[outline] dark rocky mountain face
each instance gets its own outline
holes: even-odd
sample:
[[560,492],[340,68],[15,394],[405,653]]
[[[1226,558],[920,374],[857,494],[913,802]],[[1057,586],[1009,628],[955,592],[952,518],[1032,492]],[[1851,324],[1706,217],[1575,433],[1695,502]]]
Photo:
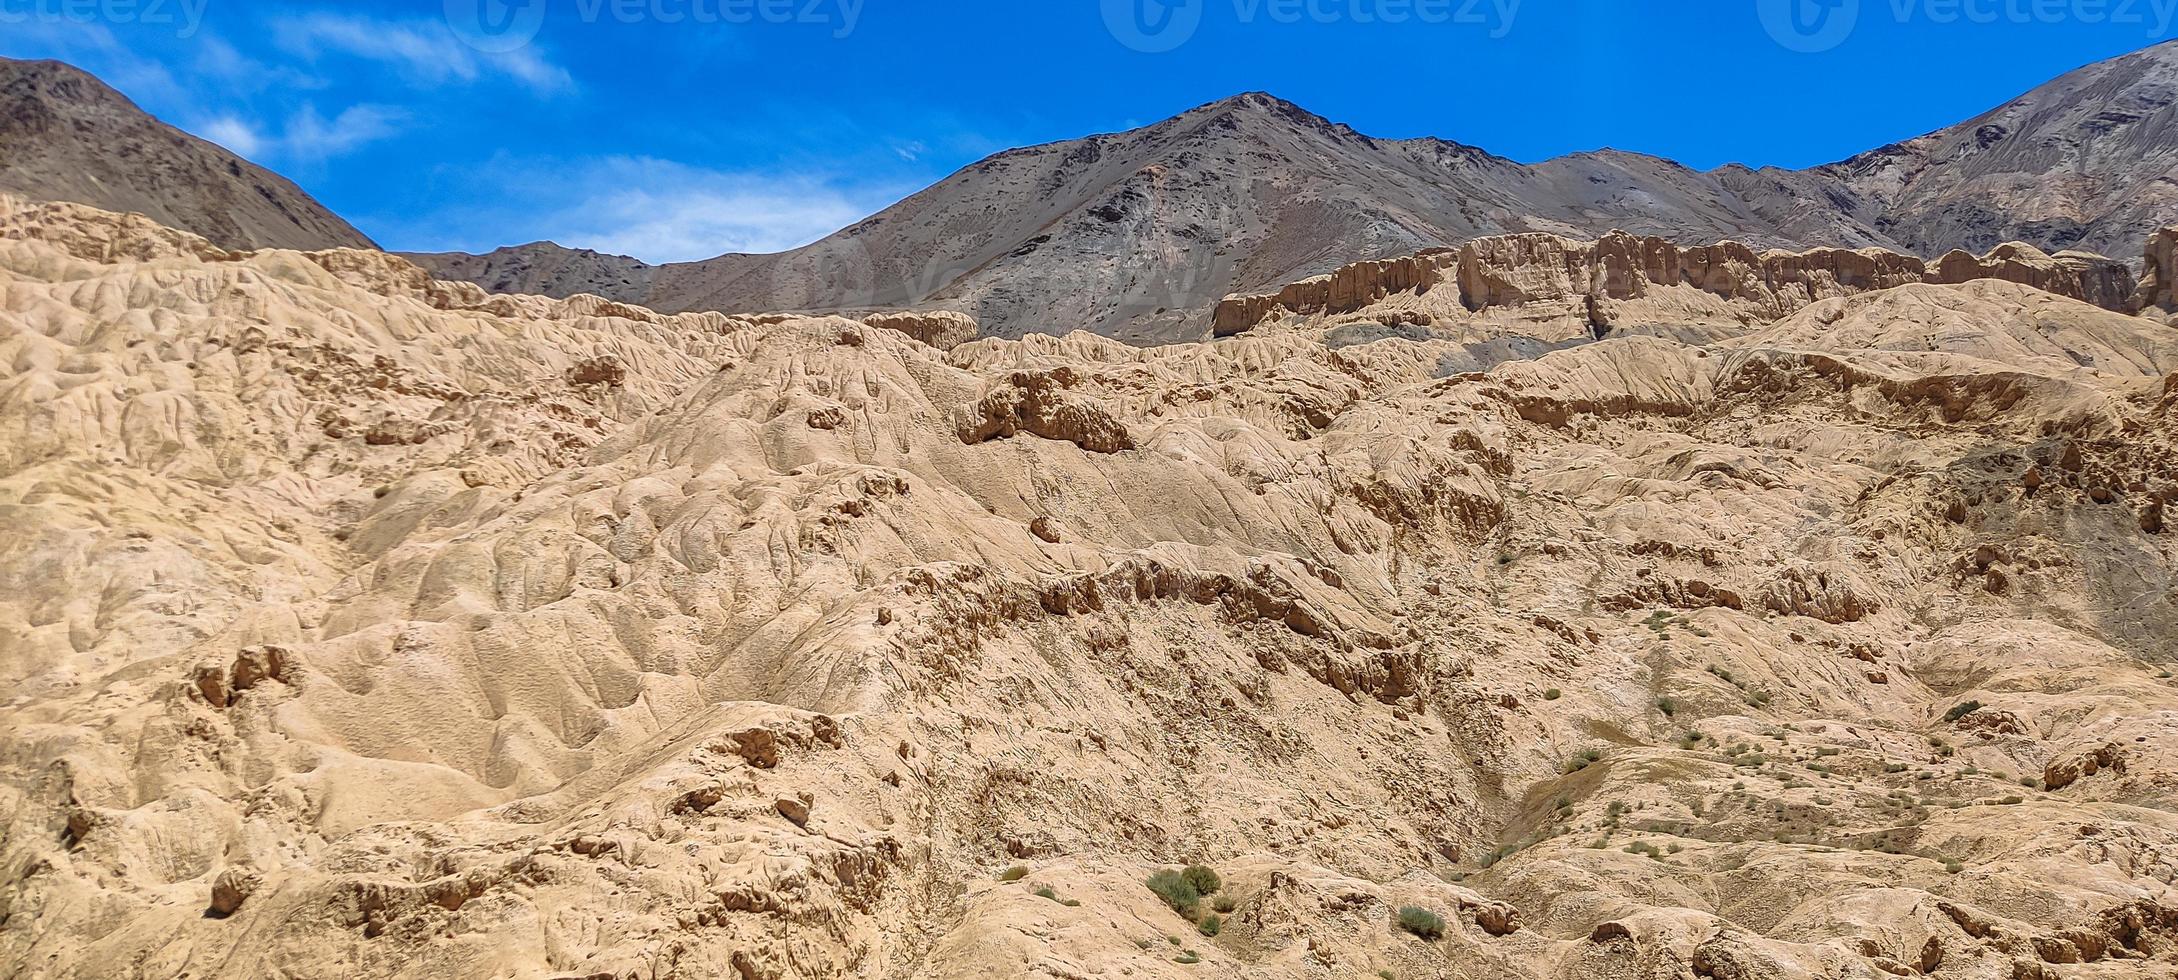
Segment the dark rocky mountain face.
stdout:
[[2178,147],[2169,118],[2178,76],[2178,47],[2163,45],[2075,71],[1957,127],[1801,172],[1729,166],[1702,173],[1653,156],[1605,150],[1523,165],[1445,140],[1376,140],[1262,93],[1234,97],[1141,129],[1008,151],[981,161],[865,221],[802,249],[774,255],[736,255],[658,267],[541,243],[479,255],[418,256],[439,273],[501,289],[561,296],[585,290],[669,310],[844,309],[902,306],[945,307],[973,313],[993,335],[1088,330],[1139,342],[1202,337],[1222,295],[1271,287],[1348,264],[1508,232],[1545,231],[1589,239],[1615,229],[1685,241],[1738,240],[1758,247],[1881,246],[1932,258],[1955,247],[1982,252],[2005,240],[2122,255],[2178,212]]
[[0,189],[40,199],[72,201],[117,211],[140,212],[167,226],[192,231],[228,249],[375,247],[368,238],[289,181],[222,148],[163,123],[90,74],[59,62],[0,59]]

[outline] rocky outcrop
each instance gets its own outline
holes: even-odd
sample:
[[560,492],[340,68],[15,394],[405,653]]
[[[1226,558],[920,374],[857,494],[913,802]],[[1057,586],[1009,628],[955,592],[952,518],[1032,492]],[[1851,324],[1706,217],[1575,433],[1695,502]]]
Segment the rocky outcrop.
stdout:
[[1435,249],[1400,258],[1357,263],[1265,293],[1228,296],[1214,311],[1212,331],[1217,337],[1238,334],[1280,313],[1305,315],[1350,313],[1399,293],[1423,294],[1448,281],[1457,291],[1458,305],[1469,313],[1553,309],[1586,317],[1598,335],[1644,317],[1640,310],[1617,305],[1689,290],[1721,301],[1735,319],[1748,324],[1773,321],[1817,301],[1912,283],[1956,284],[1979,279],[2003,279],[2114,310],[2126,310],[2136,302],[2131,271],[2119,261],[2079,251],[2051,255],[2022,243],[2005,243],[1980,256],[1956,250],[1931,264],[1914,256],[1873,248],[1759,252],[1737,241],[1686,247],[1661,238],[1615,231],[1591,243],[1538,232],[1480,238],[1453,249]]
[[997,438],[1008,438],[1023,432],[1043,438],[1072,442],[1091,452],[1112,453],[1135,448],[1135,443],[1125,424],[1097,405],[1080,398],[1070,391],[1080,380],[1079,373],[1067,368],[1041,372],[1018,372],[979,401],[962,409],[955,425],[962,443],[971,445]]
[[1997,279],[2019,283],[2084,301],[2105,309],[2127,310],[2136,287],[2130,269],[2116,259],[2085,252],[2065,251],[2052,255],[2025,243],[2005,242],[1979,257],[1957,249],[1938,259],[1927,282],[1953,284],[1982,279]]
[[947,350],[973,340],[978,336],[978,324],[974,318],[964,313],[946,310],[873,313],[862,318],[862,322],[869,326],[898,331],[932,347]]
[[240,909],[244,902],[262,886],[262,876],[248,868],[228,868],[215,879],[206,916],[214,918],[225,918]]
[[2144,248],[2143,270],[2129,307],[2135,311],[2178,309],[2178,267],[2178,226],[2161,228],[2150,236]]

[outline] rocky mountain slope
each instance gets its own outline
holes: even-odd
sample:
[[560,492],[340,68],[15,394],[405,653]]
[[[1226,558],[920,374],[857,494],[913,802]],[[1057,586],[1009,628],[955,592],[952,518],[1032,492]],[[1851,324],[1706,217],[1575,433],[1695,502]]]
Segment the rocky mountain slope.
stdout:
[[367,238],[286,179],[153,118],[103,82],[72,66],[52,61],[22,61],[0,58],[0,189],[42,199],[79,202],[110,210],[140,212],[168,226],[191,231],[227,248],[290,248],[373,247]]
[[[771,255],[738,255],[654,267],[537,244],[482,255],[410,255],[438,275],[553,296],[591,291],[664,309],[817,310],[925,306],[968,311],[998,336],[1084,328],[1136,343],[1201,336],[1211,304],[1236,288],[1278,284],[1358,258],[1386,256],[1513,230],[1592,236],[1616,228],[1689,240],[1741,239],[1764,245],[1793,244],[1713,178],[1658,159],[1617,152],[1579,154],[1528,167],[1445,140],[1376,140],[1260,92],[1212,103],[1142,129],[1007,151],[974,164],[883,212],[804,249]],[[1857,246],[1887,241],[1864,228],[1843,222],[1821,241]]]
[[0,200],[0,654],[0,972],[12,976],[1157,977],[2135,977],[2178,967],[2178,680],[2178,552],[2164,514],[2178,487],[2178,339],[2163,308],[2132,316],[2004,279],[1869,286],[1696,339],[1623,334],[1469,370],[1470,343],[1540,341],[1508,292],[1484,316],[1406,336],[1351,337],[1326,314],[1272,318],[1220,341],[1138,349],[1087,333],[966,341],[963,319],[665,315],[592,297],[493,296],[372,251],[234,253],[134,217]]
[[[1831,187],[1845,187],[1853,204],[1848,212],[1906,250],[1932,256],[1951,247],[1980,251],[2007,240],[2024,240],[2049,250],[2076,249],[2107,254],[2128,253],[2145,237],[2178,214],[2178,42],[2167,42],[2138,52],[2081,68],[1967,122],[1907,142],[1878,149],[1814,171],[1828,200]],[[1783,176],[1767,170],[1757,177]]]
[[1930,258],[1957,247],[1979,252],[2013,239],[2044,249],[2130,253],[2147,233],[2178,214],[2178,140],[2170,124],[2178,44],[2164,44],[2071,73],[1960,126],[1805,172],[1729,166],[1705,173],[1639,154],[1611,151],[1577,154],[1525,166],[1450,141],[1373,139],[1259,92],[1227,99],[1145,128],[1000,153],[814,245],[778,255],[735,255],[658,267],[539,243],[482,255],[413,256],[437,274],[512,291],[564,296],[587,291],[665,309],[818,310],[919,306],[968,311],[997,336],[1086,328],[1134,342],[1205,336],[1212,307],[1224,294],[1268,288],[1345,265],[1503,233],[1536,232],[1591,239],[1618,230],[1687,242],[1737,241],[1757,247],[1885,247]]

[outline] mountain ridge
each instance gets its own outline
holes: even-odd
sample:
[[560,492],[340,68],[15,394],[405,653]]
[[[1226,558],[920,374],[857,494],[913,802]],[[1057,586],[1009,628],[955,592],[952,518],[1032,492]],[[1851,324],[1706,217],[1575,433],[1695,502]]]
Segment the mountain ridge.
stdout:
[[[1272,289],[1358,261],[1385,259],[1492,235],[1541,232],[1588,240],[1616,231],[1683,241],[1738,241],[1757,248],[1880,247],[1932,259],[1955,248],[1978,253],[2014,239],[2048,252],[2124,253],[2178,212],[2178,43],[2168,42],[2071,71],[1961,123],[1805,170],[1729,163],[1705,171],[1636,151],[1605,147],[1524,164],[1442,136],[1377,138],[1259,89],[1204,103],[1143,127],[1000,150],[825,238],[795,250],[659,264],[540,240],[481,253],[404,253],[434,274],[504,292],[564,297],[583,292],[663,310],[850,312],[900,308],[961,310],[999,337],[1082,329],[1142,344],[1206,337],[1214,307],[1224,296]],[[284,180],[158,122],[112,92],[108,124],[189,149],[171,169],[195,173],[224,160],[228,174],[177,196],[174,181],[120,180],[120,189],[22,173],[92,173],[66,154],[11,154],[0,186],[35,196],[140,211],[228,246],[369,246],[369,241]],[[26,142],[20,128],[0,134],[0,149]]]
[[154,118],[117,90],[77,67],[55,60],[22,61],[0,58],[0,189],[38,198],[86,203],[113,210],[138,212],[169,226],[190,230],[227,249],[377,247],[371,240],[289,180],[212,143]]

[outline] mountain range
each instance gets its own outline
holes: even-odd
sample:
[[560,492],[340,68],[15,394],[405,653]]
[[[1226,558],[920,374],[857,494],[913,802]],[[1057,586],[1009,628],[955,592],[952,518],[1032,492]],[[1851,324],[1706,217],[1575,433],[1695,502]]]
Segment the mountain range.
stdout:
[[[1086,330],[1137,343],[1204,337],[1212,308],[1225,294],[1270,288],[1349,263],[1510,232],[1540,231],[1591,239],[1615,229],[1685,241],[1737,240],[1759,247],[1878,246],[1925,256],[2019,240],[2051,252],[2076,249],[2121,255],[2178,209],[2178,137],[2171,120],[2178,89],[2178,44],[2167,43],[2076,70],[1959,125],[1807,170],[1726,166],[1704,172],[1643,154],[1601,149],[1526,165],[1445,139],[1375,139],[1262,92],[1233,96],[1139,129],[1004,151],[972,164],[877,214],[801,249],[659,265],[540,241],[485,253],[408,254],[439,277],[475,282],[495,291],[563,297],[587,292],[664,311],[952,309],[975,315],[987,335]],[[0,74],[0,189],[144,213],[231,247],[368,245],[366,238],[284,180],[158,122],[88,75],[51,63],[8,63]],[[94,145],[123,145],[122,153],[89,153]]]

